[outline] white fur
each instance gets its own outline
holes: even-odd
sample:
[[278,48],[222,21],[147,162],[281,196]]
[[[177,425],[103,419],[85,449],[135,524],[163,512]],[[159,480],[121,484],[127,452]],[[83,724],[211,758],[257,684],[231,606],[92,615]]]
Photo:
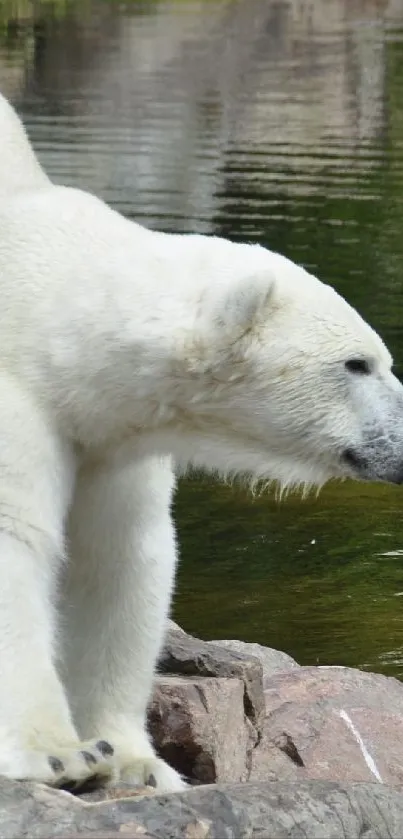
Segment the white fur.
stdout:
[[[37,163],[20,122],[7,102],[0,97],[0,466],[0,771],[12,778],[27,777],[53,784],[82,780],[94,773],[144,782],[152,773],[160,789],[177,790],[184,784],[176,773],[155,755],[146,733],[145,714],[172,593],[176,552],[170,507],[174,485],[172,459],[181,467],[192,463],[224,474],[245,473],[252,479],[276,480],[284,487],[301,484],[319,486],[330,478],[351,476],[401,482],[403,475],[403,390],[390,371],[391,359],[380,339],[334,291],[283,257],[255,245],[234,244],[221,239],[160,234],[131,223],[91,195],[51,184]],[[372,366],[369,376],[346,371],[346,359],[366,357]],[[356,467],[344,459],[343,451],[352,447],[362,460]],[[111,741],[115,755],[101,755],[98,740]],[[61,760],[65,768],[52,769],[47,756]],[[93,756],[88,765],[80,753],[83,748]]]

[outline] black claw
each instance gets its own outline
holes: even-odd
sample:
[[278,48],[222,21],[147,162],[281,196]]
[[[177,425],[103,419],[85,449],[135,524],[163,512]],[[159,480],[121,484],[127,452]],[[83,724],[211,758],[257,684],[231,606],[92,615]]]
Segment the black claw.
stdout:
[[64,771],[64,765],[60,759],[54,756],[49,756],[48,759],[49,764],[52,770],[56,773],[60,773]]
[[59,789],[68,792],[72,794],[76,793],[78,789],[78,783],[74,781],[70,781],[64,780],[60,783]]
[[101,740],[97,742],[96,747],[101,753],[104,756],[112,756],[114,753],[114,749],[108,742],[104,740]]
[[101,789],[105,786],[105,778],[99,775],[95,775],[82,782],[78,790],[78,792],[80,795],[92,792],[96,790]]
[[84,759],[88,766],[89,765],[96,764],[97,762],[96,757],[88,751],[83,750],[82,752],[81,750],[81,755]]
[[155,788],[157,787],[157,782],[155,776],[152,774],[150,774],[150,775],[147,781],[146,780],[146,785]]
[[58,788],[74,795],[79,795],[86,794],[105,787],[106,780],[104,776],[98,775],[94,775],[84,780],[75,781],[63,779]]

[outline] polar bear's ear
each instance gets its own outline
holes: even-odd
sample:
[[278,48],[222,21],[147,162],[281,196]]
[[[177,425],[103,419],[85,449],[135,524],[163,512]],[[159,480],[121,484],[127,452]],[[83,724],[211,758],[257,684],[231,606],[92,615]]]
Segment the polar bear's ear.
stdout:
[[269,307],[269,303],[274,287],[274,278],[265,270],[264,275],[254,274],[237,280],[214,294],[211,304],[210,317],[213,321],[214,326],[225,332],[228,337],[235,339],[246,331],[265,319]]

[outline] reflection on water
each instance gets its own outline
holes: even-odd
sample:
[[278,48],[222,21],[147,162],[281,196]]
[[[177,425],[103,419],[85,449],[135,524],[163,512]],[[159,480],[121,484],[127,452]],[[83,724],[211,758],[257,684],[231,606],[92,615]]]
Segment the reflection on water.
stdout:
[[[120,4],[87,0],[34,3],[22,0],[0,6],[0,89],[11,97],[23,115],[40,157],[53,179],[93,190],[132,218],[165,230],[216,233],[243,240],[258,240],[304,264],[337,287],[384,336],[395,354],[397,373],[403,374],[403,47],[403,0],[152,0]],[[191,631],[210,637],[242,637],[285,649],[303,662],[340,663],[368,667],[403,676],[403,489],[345,484],[329,486],[318,501],[289,499],[279,506],[268,496],[254,501],[242,492],[194,480],[182,485],[176,502],[183,550],[176,604],[176,617]]]

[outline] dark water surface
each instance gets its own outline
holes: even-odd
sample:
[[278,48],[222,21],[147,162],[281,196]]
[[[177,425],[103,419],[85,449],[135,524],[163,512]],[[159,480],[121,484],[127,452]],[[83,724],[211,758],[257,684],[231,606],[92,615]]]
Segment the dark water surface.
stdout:
[[[19,1],[0,4],[0,89],[12,98],[25,120],[39,156],[54,179],[93,190],[131,218],[164,230],[215,233],[241,240],[257,240],[288,255],[336,286],[382,334],[395,355],[398,375],[403,376],[403,0],[198,0],[194,2],[30,2]],[[182,553],[175,617],[189,630],[207,637],[240,637],[285,649],[303,663],[345,663],[403,676],[403,488],[346,484],[329,486],[316,501],[291,498],[280,504],[266,495],[254,501],[243,492],[196,479],[182,484],[176,501]]]

